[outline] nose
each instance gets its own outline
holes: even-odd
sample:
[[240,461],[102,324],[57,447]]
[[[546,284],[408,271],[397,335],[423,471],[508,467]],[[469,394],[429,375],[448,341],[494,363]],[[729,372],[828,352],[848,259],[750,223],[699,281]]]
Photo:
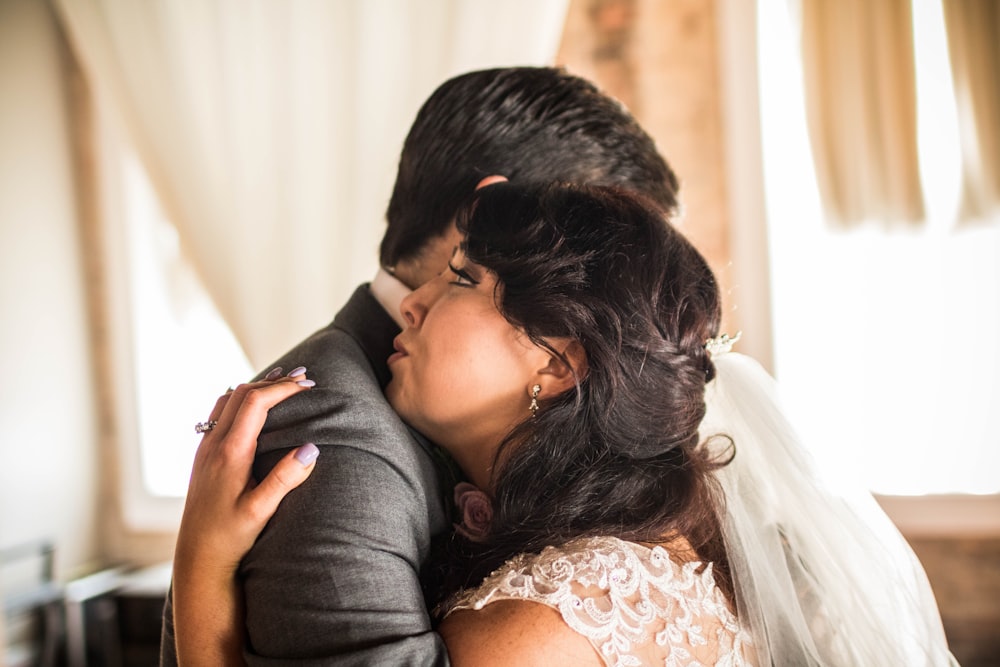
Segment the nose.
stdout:
[[409,328],[419,328],[423,321],[430,306],[432,285],[436,280],[431,280],[409,294],[401,301],[400,310],[404,320]]

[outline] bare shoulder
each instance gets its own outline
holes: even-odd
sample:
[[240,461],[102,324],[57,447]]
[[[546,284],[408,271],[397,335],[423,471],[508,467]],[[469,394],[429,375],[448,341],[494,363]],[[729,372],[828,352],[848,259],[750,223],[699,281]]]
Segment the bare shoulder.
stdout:
[[446,643],[451,663],[457,667],[471,665],[486,667],[505,665],[544,666],[555,664],[591,665],[600,666],[603,662],[587,638],[571,629],[556,610],[540,603],[518,600],[503,600],[487,605],[481,610],[464,610],[453,613],[442,624],[439,631]]

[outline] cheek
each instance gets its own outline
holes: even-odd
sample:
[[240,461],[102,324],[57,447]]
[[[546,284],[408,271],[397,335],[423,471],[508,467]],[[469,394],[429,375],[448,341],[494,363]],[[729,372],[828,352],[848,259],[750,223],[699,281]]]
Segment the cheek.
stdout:
[[485,326],[481,323],[463,330],[468,335],[459,335],[453,328],[450,336],[441,340],[430,355],[414,366],[413,398],[426,421],[441,425],[498,419],[518,409],[519,399],[529,381],[526,349],[506,322]]

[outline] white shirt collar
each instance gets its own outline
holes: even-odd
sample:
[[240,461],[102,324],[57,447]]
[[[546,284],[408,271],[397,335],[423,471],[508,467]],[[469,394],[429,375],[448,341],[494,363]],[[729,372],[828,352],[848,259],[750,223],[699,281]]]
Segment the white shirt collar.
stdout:
[[375,277],[370,284],[369,289],[374,298],[401,328],[406,328],[406,323],[400,311],[401,302],[412,290],[402,282],[383,268],[380,267]]

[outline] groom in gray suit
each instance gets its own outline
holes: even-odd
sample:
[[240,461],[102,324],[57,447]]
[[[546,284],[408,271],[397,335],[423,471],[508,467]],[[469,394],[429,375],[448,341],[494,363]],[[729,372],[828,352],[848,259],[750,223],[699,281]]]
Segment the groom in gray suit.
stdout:
[[[381,393],[390,377],[386,362],[402,325],[398,305],[406,294],[442,270],[459,240],[453,219],[484,177],[500,174],[515,182],[554,181],[616,185],[643,193],[669,213],[676,207],[676,179],[649,138],[624,109],[583,80],[551,68],[509,68],[469,73],[447,81],[422,105],[404,145],[380,251],[381,269],[372,283],[360,286],[330,325],[312,335],[274,363],[287,371],[304,365],[317,386],[274,407],[259,440],[255,474],[260,479],[288,450],[309,441],[322,451],[310,480],[286,498],[242,564],[247,626],[246,660],[252,665],[402,664],[447,665],[446,649],[431,625],[418,576],[429,555],[432,538],[452,529],[445,500],[454,482],[434,445],[402,424]],[[170,601],[165,611],[161,664],[175,664]]]

